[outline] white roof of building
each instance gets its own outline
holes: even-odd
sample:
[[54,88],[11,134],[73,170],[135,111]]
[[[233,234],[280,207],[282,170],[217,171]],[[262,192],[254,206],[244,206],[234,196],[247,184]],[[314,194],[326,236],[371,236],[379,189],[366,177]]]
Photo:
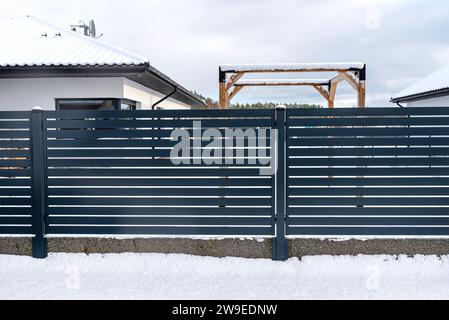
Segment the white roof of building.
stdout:
[[447,90],[449,90],[449,67],[441,69],[418,81],[401,91],[396,96],[393,100],[396,100],[407,97],[420,95],[429,94]]
[[128,51],[106,44],[103,42],[69,30],[65,30],[49,24],[34,17],[27,16],[27,17],[8,19],[0,21],[0,38],[2,45],[0,52],[0,67],[79,66],[96,66],[103,65],[107,66],[120,65],[142,65],[148,63],[148,59]]
[[227,64],[220,67],[222,72],[265,72],[288,71],[304,71],[317,70],[324,71],[345,70],[356,69],[361,70],[364,68],[365,64],[361,62],[334,62],[332,63],[291,63],[269,64]]

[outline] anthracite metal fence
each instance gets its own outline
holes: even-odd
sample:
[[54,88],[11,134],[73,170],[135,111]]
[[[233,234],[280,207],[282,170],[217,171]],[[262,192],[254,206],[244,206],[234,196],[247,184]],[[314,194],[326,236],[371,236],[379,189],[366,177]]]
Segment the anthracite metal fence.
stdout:
[[[47,237],[58,235],[92,235],[264,236],[273,239],[273,259],[284,260],[288,258],[287,238],[298,236],[440,236],[449,234],[449,108],[297,109],[279,109],[273,110],[176,110],[138,111],[60,111],[0,112],[0,235],[33,235],[33,257],[44,258],[47,254]],[[174,159],[171,151],[181,141],[185,144]],[[176,140],[171,136],[175,129],[183,131]],[[268,128],[276,136],[270,139]]]

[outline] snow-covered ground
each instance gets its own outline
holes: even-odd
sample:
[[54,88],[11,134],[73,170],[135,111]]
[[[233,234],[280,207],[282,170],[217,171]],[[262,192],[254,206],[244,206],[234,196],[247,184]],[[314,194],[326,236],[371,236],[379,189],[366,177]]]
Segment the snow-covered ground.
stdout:
[[0,299],[7,299],[198,299],[375,299],[379,298],[394,299],[449,299],[449,257],[419,256],[413,258],[385,256],[334,257],[327,256],[317,257],[306,257],[302,260],[292,259],[286,262],[275,262],[268,260],[254,260],[231,258],[223,259],[182,255],[138,254],[104,255],[62,254],[52,254],[47,260],[36,260],[32,258],[0,255]]

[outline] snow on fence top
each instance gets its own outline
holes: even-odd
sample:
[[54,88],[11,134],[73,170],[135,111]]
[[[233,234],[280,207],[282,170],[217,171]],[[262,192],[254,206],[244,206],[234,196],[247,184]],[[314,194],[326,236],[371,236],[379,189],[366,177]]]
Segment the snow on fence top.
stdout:
[[277,72],[288,71],[292,72],[311,71],[327,71],[344,70],[357,69],[361,70],[364,68],[365,64],[361,62],[338,62],[334,63],[304,63],[282,64],[229,64],[220,66],[221,71],[226,72]]
[[305,85],[325,85],[329,83],[330,79],[244,79],[246,80],[241,80],[236,83],[235,86],[285,86],[294,85],[298,86]]

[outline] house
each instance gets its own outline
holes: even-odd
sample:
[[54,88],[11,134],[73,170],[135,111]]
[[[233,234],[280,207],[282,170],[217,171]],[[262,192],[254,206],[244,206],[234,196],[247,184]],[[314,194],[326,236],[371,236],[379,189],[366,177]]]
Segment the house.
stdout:
[[399,93],[390,101],[394,103],[405,104],[409,107],[420,107],[424,106],[431,107],[449,107],[449,67],[446,67],[416,82]]
[[206,105],[203,100],[152,66],[147,58],[141,56],[77,32],[57,27],[36,18],[28,16],[0,21],[0,39],[2,44],[0,52],[0,110],[29,110],[36,105],[49,110],[142,109],[187,109]]

